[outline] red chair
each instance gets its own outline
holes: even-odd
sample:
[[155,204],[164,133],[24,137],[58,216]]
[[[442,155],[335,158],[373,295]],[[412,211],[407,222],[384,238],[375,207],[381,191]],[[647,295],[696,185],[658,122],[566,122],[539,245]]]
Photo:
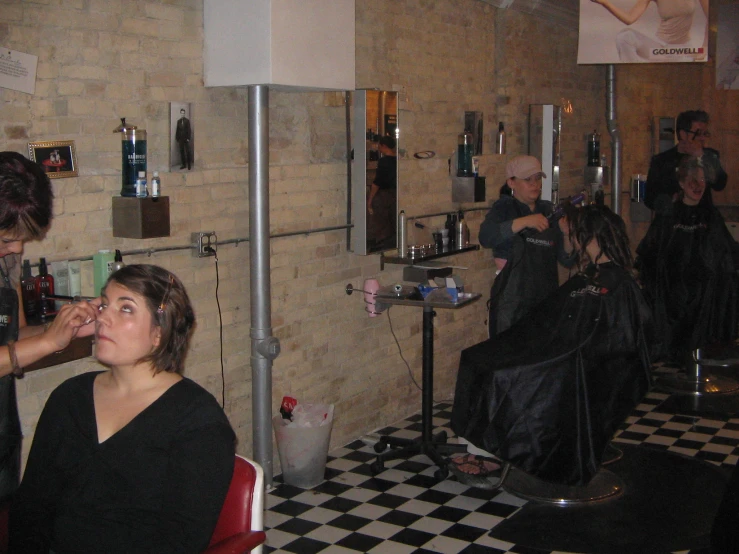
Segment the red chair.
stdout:
[[263,528],[264,485],[263,469],[257,463],[237,455],[235,461],[233,477],[215,529],[208,548],[204,554],[243,554],[247,552],[262,553],[262,545],[267,538]]

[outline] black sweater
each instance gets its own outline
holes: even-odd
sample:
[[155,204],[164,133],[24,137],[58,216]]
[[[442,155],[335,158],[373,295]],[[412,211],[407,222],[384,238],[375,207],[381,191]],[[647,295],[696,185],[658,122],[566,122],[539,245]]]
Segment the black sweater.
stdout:
[[11,508],[10,525],[11,552],[30,554],[52,550],[57,554],[78,553],[197,553],[206,548],[216,523],[232,477],[235,449],[235,436],[221,408],[210,394],[190,379],[180,380],[123,428],[104,442],[98,444],[92,384],[98,372],[90,372],[68,379],[51,394],[39,420],[23,480]]

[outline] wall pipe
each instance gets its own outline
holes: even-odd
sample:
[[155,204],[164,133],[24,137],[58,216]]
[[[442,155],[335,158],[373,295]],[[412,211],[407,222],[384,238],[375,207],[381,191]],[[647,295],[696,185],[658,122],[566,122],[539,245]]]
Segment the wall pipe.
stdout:
[[619,215],[621,214],[621,180],[622,159],[621,140],[616,111],[616,84],[615,65],[610,63],[607,67],[607,90],[606,94],[607,108],[607,112],[606,117],[608,130],[611,137],[611,150],[612,154],[611,171],[611,205],[613,212]]
[[265,85],[251,85],[248,90],[249,183],[250,281],[251,319],[252,421],[254,458],[263,468],[266,488],[271,488],[273,484],[273,457],[271,432],[272,362],[279,354],[279,340],[272,335],[271,318],[271,296],[269,236],[269,88]]

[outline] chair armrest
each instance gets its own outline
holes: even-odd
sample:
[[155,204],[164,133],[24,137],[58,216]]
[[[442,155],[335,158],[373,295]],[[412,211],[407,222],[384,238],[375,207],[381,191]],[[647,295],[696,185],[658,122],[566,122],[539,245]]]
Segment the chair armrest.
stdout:
[[203,554],[243,554],[250,551],[261,544],[266,540],[266,533],[263,531],[251,531],[243,533],[239,533],[210,546]]

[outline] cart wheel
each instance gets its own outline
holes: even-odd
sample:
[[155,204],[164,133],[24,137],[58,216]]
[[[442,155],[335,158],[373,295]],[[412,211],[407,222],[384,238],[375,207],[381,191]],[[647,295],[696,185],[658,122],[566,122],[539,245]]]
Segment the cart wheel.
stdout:
[[373,476],[377,475],[383,471],[384,471],[384,463],[380,460],[378,459],[371,463],[370,468],[371,471]]
[[386,442],[382,441],[378,441],[373,447],[376,453],[381,453],[387,449],[388,445]]
[[442,481],[446,479],[447,478],[449,474],[449,470],[445,467],[437,469],[434,473],[434,478],[438,480],[438,481]]

